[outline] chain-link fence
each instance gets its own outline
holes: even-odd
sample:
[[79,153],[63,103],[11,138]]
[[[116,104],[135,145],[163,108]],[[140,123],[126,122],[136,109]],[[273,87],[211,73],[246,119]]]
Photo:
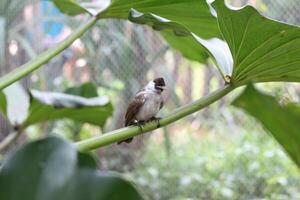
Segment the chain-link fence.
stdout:
[[[145,188],[145,192],[150,199],[196,199],[189,194],[195,193],[197,198],[209,199],[228,198],[260,198],[262,194],[273,193],[288,196],[295,191],[300,193],[296,187],[297,180],[290,177],[294,169],[289,168],[290,162],[270,137],[258,135],[249,136],[249,132],[264,132],[252,119],[248,118],[242,113],[228,106],[229,102],[227,98],[200,113],[191,116],[177,123],[151,134],[137,137],[131,145],[112,146],[101,149],[96,153],[100,169],[124,172],[130,178],[134,178],[138,184]],[[103,20],[65,51],[40,69],[22,80],[23,87],[54,91],[63,91],[67,88],[90,80],[97,85],[99,94],[109,96],[114,106],[114,114],[102,132],[122,127],[124,123],[124,114],[130,101],[138,90],[155,77],[165,77],[169,89],[165,96],[166,104],[160,115],[164,115],[182,105],[198,99],[224,84],[214,67],[188,61],[171,49],[158,33],[147,27],[120,20]],[[2,75],[22,64],[54,45],[60,42],[85,20],[85,16],[71,18],[61,14],[49,1],[28,0],[24,1],[13,0],[4,5],[0,4],[1,13],[0,22],[0,34],[5,42],[1,50],[6,49],[1,55],[0,75]],[[290,0],[231,0],[232,5],[241,6],[247,3],[253,5],[264,15],[285,22],[300,25],[300,1]],[[75,124],[67,120],[37,126],[41,132],[59,134],[64,136],[73,134]],[[98,129],[85,125],[80,131],[84,133],[89,132],[89,136],[100,134]],[[11,129],[3,119],[0,126],[1,136],[9,134]],[[271,182],[276,180],[274,188],[264,186],[266,180]],[[256,159],[260,155],[265,155],[269,162],[261,162]],[[289,184],[290,190],[283,190],[277,184]],[[34,137],[34,131],[28,129],[26,137]],[[277,171],[265,172],[273,165],[277,165]],[[265,173],[255,176],[250,173]],[[219,193],[211,192],[219,188]],[[275,159],[284,159],[284,163]],[[265,143],[261,143],[262,137]],[[260,143],[257,147],[256,142]]]

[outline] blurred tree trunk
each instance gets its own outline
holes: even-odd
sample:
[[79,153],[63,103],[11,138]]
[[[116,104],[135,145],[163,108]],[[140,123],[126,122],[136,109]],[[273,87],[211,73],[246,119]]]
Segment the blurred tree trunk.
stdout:
[[[218,78],[219,88],[220,88],[224,87],[225,83],[224,79],[223,78],[219,73],[217,77]],[[226,102],[226,99],[225,101],[226,98],[222,98],[218,101],[218,105],[220,109],[221,108],[225,106]]]
[[179,73],[179,67],[181,63],[182,58],[180,54],[176,53],[174,55],[175,59],[174,60],[175,64],[174,62],[174,68],[172,73],[172,77],[174,82],[177,82]]
[[[204,72],[203,87],[203,91],[202,96],[207,96],[210,92],[210,83],[213,77],[213,68],[214,66],[210,63],[208,63],[205,67]],[[202,114],[206,119],[209,115],[209,108],[204,108],[202,112]]]
[[7,28],[6,23],[6,19],[4,17],[0,17],[0,75],[2,76],[7,71],[5,70],[6,64],[6,45],[7,47],[6,40],[7,34],[6,32]]
[[208,63],[206,67],[205,65],[204,74],[203,89],[203,95],[201,96],[205,96],[209,94],[210,92],[210,83],[213,77],[213,68],[214,66],[212,64]]
[[[27,53],[19,45],[17,57],[13,58],[10,54],[9,49],[9,43],[10,43],[8,35],[9,30],[13,28],[15,24],[13,23],[17,20],[18,24],[22,23],[24,20],[23,12],[22,11],[29,1],[27,0],[22,1],[18,4],[16,4],[16,0],[10,1],[9,5],[15,4],[15,6],[13,11],[6,10],[2,13],[0,13],[0,77],[1,77],[15,69],[18,66],[23,64],[28,61]],[[0,114],[0,140],[6,136],[12,131],[12,127],[8,121]],[[29,84],[29,79],[24,77],[21,81],[22,85],[27,88]]]
[[[8,52],[7,31],[8,27],[7,26],[6,18],[4,17],[0,17],[0,77],[1,77],[7,73],[8,71],[9,73],[9,68],[7,60],[8,60]],[[11,130],[11,126],[10,125],[1,113],[0,115],[0,140],[4,138],[7,134],[8,135]]]
[[192,94],[193,74],[192,69],[190,64],[188,64],[185,77],[184,90],[184,101],[186,104],[192,102]]

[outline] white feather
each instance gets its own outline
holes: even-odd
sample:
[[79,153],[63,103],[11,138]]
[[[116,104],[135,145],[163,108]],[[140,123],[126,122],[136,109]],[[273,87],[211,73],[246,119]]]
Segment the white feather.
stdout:
[[158,112],[159,112],[162,101],[163,103],[163,99],[160,91],[159,93],[155,88],[155,83],[152,81],[150,81],[145,87],[143,92],[145,93],[144,98],[145,96],[145,101],[144,103],[137,114],[135,116],[137,120],[148,120],[153,117],[155,117]]

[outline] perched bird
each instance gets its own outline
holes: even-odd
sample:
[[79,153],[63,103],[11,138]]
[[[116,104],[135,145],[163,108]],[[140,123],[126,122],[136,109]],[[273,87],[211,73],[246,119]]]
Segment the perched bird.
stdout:
[[[156,78],[148,83],[145,87],[137,92],[133,100],[129,105],[125,116],[125,126],[136,125],[138,125],[141,129],[141,124],[149,121],[156,120],[157,120],[159,127],[159,118],[155,117],[158,112],[163,106],[163,98],[161,94],[165,89],[165,83],[163,78]],[[133,138],[130,138],[123,141],[117,143],[119,144],[123,142],[129,143],[131,142]]]

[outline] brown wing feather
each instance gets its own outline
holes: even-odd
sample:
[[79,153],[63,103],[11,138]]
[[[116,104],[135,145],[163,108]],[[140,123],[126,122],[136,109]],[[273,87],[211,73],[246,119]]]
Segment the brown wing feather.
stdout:
[[125,126],[129,126],[128,125],[135,120],[135,117],[141,107],[144,103],[146,99],[145,100],[145,96],[144,92],[140,92],[140,94],[138,93],[134,99],[129,105],[127,109],[127,111],[125,115]]

